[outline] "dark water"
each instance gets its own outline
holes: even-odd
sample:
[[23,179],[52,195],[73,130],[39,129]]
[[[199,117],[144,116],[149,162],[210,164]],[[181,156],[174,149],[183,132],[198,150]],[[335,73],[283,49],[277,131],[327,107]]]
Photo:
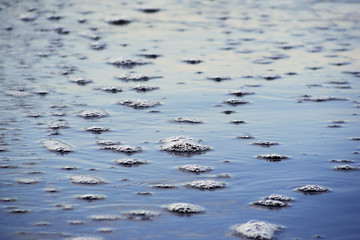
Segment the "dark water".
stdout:
[[[0,92],[1,194],[0,229],[1,239],[63,239],[80,236],[91,236],[106,239],[238,239],[231,232],[231,226],[255,219],[283,226],[276,239],[360,239],[359,171],[336,171],[333,167],[345,165],[359,167],[360,52],[359,1],[154,1],[139,2],[123,1],[1,1],[0,7]],[[203,140],[199,144],[211,146],[211,150],[195,155],[174,155],[160,150],[161,140],[179,134]],[[274,210],[254,207],[249,204],[273,193],[281,194],[294,198],[289,207]],[[164,210],[163,205],[175,202],[188,202],[204,207],[204,213],[190,216],[180,216]],[[132,155],[100,149],[99,140],[113,140],[125,145],[141,147],[142,151]],[[207,179],[227,183],[227,188],[210,191],[188,188],[187,182]],[[72,146],[73,152],[62,154],[51,152],[42,145],[45,139],[59,140]],[[94,185],[74,184],[69,178],[74,175],[89,175],[104,179],[107,183]],[[116,102],[140,99],[161,102],[156,107],[136,109]],[[329,192],[312,195],[301,194],[294,189],[309,184],[316,184],[329,188]],[[161,214],[148,219],[129,219],[122,213],[133,210],[148,210]],[[214,169],[209,172],[197,174],[180,171],[178,167],[187,164],[207,165]],[[129,157],[147,160],[147,164],[131,167],[118,166],[113,160]],[[86,119],[79,116],[80,111],[100,108],[108,113],[107,117]],[[125,81],[116,78],[124,73],[158,77],[145,81]],[[275,162],[258,159],[258,154],[283,154],[290,158]],[[120,56],[137,60],[129,65],[117,67],[107,61]],[[107,17],[121,17],[132,20],[128,24],[116,25],[106,22]],[[102,194],[106,199],[89,201],[76,198],[83,194]],[[83,130],[94,125],[110,129],[97,135]],[[93,215],[117,215],[117,220],[95,221]],[[140,84],[159,88],[151,91],[139,92],[132,89]],[[198,125],[171,121],[179,117],[199,120]],[[90,79],[91,83],[80,85],[69,81],[78,77]],[[264,147],[251,144],[260,141],[278,142],[276,146]],[[241,90],[254,93],[240,97],[228,93]],[[227,99],[246,100],[246,104],[226,104]],[[52,123],[61,119],[66,128],[55,129]],[[117,87],[114,93],[100,89],[108,86]],[[153,188],[158,184],[169,184],[174,188]],[[158,12],[142,10],[147,7],[159,8]],[[24,184],[24,179],[37,180],[31,184]],[[350,164],[331,160],[353,160]],[[237,138],[244,135],[255,137],[251,139]],[[63,170],[65,166],[77,167],[72,170]],[[245,121],[234,125],[233,120]]]

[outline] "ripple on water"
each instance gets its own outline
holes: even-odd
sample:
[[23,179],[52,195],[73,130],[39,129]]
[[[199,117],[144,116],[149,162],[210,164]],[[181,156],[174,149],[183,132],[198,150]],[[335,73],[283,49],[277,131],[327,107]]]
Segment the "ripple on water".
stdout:
[[108,116],[108,113],[100,109],[87,109],[89,110],[85,110],[81,112],[80,112],[79,116],[80,116],[87,119],[96,118],[100,118]]
[[307,185],[300,187],[296,189],[294,189],[298,192],[300,192],[306,194],[316,194],[320,193],[329,192],[330,190],[331,189],[318,185]]
[[289,159],[289,157],[285,155],[279,154],[263,154],[256,157],[259,159],[261,159],[266,160],[271,162],[275,162],[287,159]]
[[275,232],[280,230],[281,227],[267,222],[254,220],[252,220],[248,222],[243,224],[240,224],[233,226],[233,233],[238,236],[253,239],[270,240],[272,239]]
[[70,177],[71,182],[77,184],[87,184],[91,185],[98,184],[103,184],[107,182],[103,179],[98,177],[86,175],[74,175]]
[[226,188],[226,183],[221,182],[212,180],[198,180],[188,183],[188,185],[189,187],[203,190],[210,190],[221,189]]
[[73,150],[72,146],[59,140],[55,140],[50,139],[42,141],[43,144],[49,151],[61,153],[66,153],[73,152]]
[[165,151],[173,153],[200,153],[208,151],[212,148],[209,146],[199,144],[199,140],[185,136],[174,136],[160,141],[164,144],[159,148],[163,151]]
[[135,109],[142,109],[154,107],[160,105],[161,105],[161,103],[157,101],[144,100],[140,99],[135,99],[137,100],[122,100],[117,102],[117,104],[122,105],[123,105],[134,108]]
[[35,11],[31,12],[30,12],[22,14],[19,17],[19,19],[25,22],[30,22],[34,21],[38,18],[39,14]]
[[195,204],[180,202],[176,202],[178,203],[167,204],[169,205],[164,205],[164,208],[171,212],[184,215],[203,213],[204,211],[204,209],[200,206]]
[[125,217],[131,220],[151,220],[156,217],[160,216],[160,213],[156,211],[144,210],[132,210],[130,211],[126,211],[122,213]]
[[197,173],[202,173],[212,171],[213,169],[212,167],[201,165],[194,165],[189,164],[185,165],[179,166],[179,170],[186,172]]
[[134,146],[128,145],[109,145],[99,148],[102,150],[111,150],[116,152],[129,153],[127,154],[137,153],[142,151],[141,147]]
[[90,201],[103,200],[106,198],[105,195],[97,194],[83,194],[81,195],[77,195],[76,198],[78,199]]
[[115,163],[120,165],[129,167],[143,165],[143,164],[147,164],[149,162],[146,160],[134,158],[124,158],[122,159],[118,159],[114,161]]

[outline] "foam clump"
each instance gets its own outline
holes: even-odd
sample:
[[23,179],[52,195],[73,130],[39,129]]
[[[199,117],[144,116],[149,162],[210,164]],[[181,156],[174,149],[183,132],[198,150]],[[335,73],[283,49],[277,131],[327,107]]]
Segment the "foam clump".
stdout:
[[253,239],[266,240],[270,240],[272,239],[275,232],[280,230],[280,226],[275,225],[267,222],[261,221],[253,220],[243,224],[239,224],[234,226],[233,229],[234,234],[237,235]]
[[266,160],[272,162],[280,161],[286,159],[290,158],[289,157],[285,155],[277,154],[265,154],[257,156],[258,159],[261,159]]
[[85,85],[93,82],[92,80],[85,77],[74,77],[70,79],[70,82],[77,83],[75,84],[81,85]]
[[266,147],[274,146],[279,144],[278,142],[262,141],[257,141],[259,142],[254,142],[251,144],[256,145]]
[[120,217],[116,215],[95,215],[91,216],[91,219],[95,221],[109,221],[118,220]]
[[304,101],[319,102],[336,101],[344,101],[349,99],[346,98],[330,96],[318,97],[306,96],[300,100]]
[[121,142],[117,141],[109,140],[100,140],[96,142],[98,143],[97,144],[106,146],[113,145],[117,145]]
[[211,190],[215,189],[224,188],[226,187],[226,183],[216,181],[212,180],[195,180],[197,181],[190,182],[188,185],[193,188],[201,189],[206,190]]
[[183,165],[179,167],[179,170],[186,172],[199,173],[208,172],[212,170],[212,168],[208,166],[198,165]]
[[294,198],[290,197],[284,195],[276,194],[273,194],[269,195],[270,196],[263,198],[266,199],[275,200],[285,202],[293,201],[293,199]]
[[130,211],[126,211],[122,213],[125,216],[129,219],[134,220],[151,220],[152,218],[160,216],[160,213],[156,211],[144,210],[134,210]]
[[76,196],[77,198],[78,199],[91,201],[98,200],[102,200],[106,198],[104,195],[98,194],[81,194],[83,195],[78,195]]
[[115,163],[118,164],[125,166],[134,166],[139,165],[146,164],[149,162],[146,160],[134,158],[123,158],[125,159],[121,159],[115,160]]
[[102,87],[101,90],[107,92],[115,93],[122,92],[123,90],[122,88],[114,86],[104,86],[106,87]]
[[146,92],[155,90],[159,89],[159,87],[155,87],[146,85],[138,85],[133,88],[133,89],[139,92]]
[[229,94],[232,95],[239,97],[245,96],[247,95],[251,95],[255,93],[253,92],[252,92],[241,90],[232,90],[234,91],[230,91]]
[[122,105],[123,105],[134,108],[135,109],[142,109],[154,107],[160,105],[161,105],[161,103],[157,101],[153,101],[140,99],[135,99],[137,100],[126,100],[118,101],[117,104]]
[[179,123],[183,123],[198,124],[203,122],[199,120],[198,120],[185,117],[178,117],[174,119],[171,121]]
[[46,140],[45,140],[42,142],[45,147],[50,151],[62,153],[68,153],[73,151],[73,150],[72,146],[59,140],[55,140],[50,139]]
[[93,42],[90,44],[91,49],[98,50],[100,50],[105,49],[106,45],[105,43],[97,41]]
[[164,205],[164,206],[168,211],[176,213],[185,214],[189,214],[200,213],[204,212],[204,209],[200,206],[195,204],[180,202],[176,203],[173,203],[168,205]]
[[85,131],[88,131],[94,133],[99,134],[103,132],[109,131],[110,129],[105,127],[95,126],[91,126],[93,127],[85,128]]
[[158,78],[160,78],[155,76],[150,76],[135,74],[125,74],[117,76],[118,79],[125,81],[136,81],[134,82],[141,81],[147,81],[151,79]]
[[105,111],[98,109],[90,109],[82,111],[79,115],[84,118],[100,118],[108,116],[108,112],[107,114]]
[[39,14],[36,12],[27,12],[29,13],[25,13],[19,16],[19,19],[25,22],[30,22],[34,21],[38,18]]
[[250,102],[240,99],[241,100],[237,99],[229,99],[223,102],[226,103],[230,105],[241,105],[249,103]]
[[224,76],[209,76],[211,77],[207,77],[207,79],[212,80],[218,82],[220,82],[226,80],[230,80],[231,78],[232,77]]
[[38,183],[38,180],[36,179],[20,178],[22,179],[17,179],[17,183],[22,184],[33,184]]
[[7,91],[6,94],[13,97],[21,98],[31,96],[31,94],[25,91],[9,90],[11,91]]
[[172,189],[176,188],[176,186],[171,184],[166,184],[162,183],[160,184],[156,184],[152,186],[153,188],[162,189]]
[[321,193],[330,191],[330,189],[319,185],[306,185],[296,189],[296,191],[301,192],[306,194],[307,193]]
[[344,171],[352,171],[359,170],[359,168],[354,166],[348,165],[338,165],[340,166],[335,166],[334,168],[335,170]]
[[128,145],[109,145],[102,147],[101,150],[112,150],[117,152],[130,153],[130,154],[133,153],[141,152],[141,147],[134,146]]
[[50,123],[49,128],[54,129],[61,129],[68,128],[70,127],[67,121],[65,120],[59,119],[61,120],[54,121]]
[[116,17],[108,17],[104,20],[108,23],[114,25],[126,25],[132,22],[132,20],[127,18],[122,17],[118,17],[114,16]]
[[98,177],[86,175],[74,175],[70,177],[70,181],[71,179],[72,183],[79,184],[87,184],[91,185],[107,183],[106,182],[104,179]]
[[211,147],[209,146],[199,144],[199,140],[185,136],[175,136],[162,140],[164,144],[159,148],[163,151],[165,151],[177,153],[192,153],[203,152],[207,151],[211,149]]
[[286,207],[289,205],[287,203],[277,200],[266,199],[262,199],[258,201],[252,203],[252,205],[257,206],[273,208],[277,208]]
[[107,61],[108,63],[118,67],[131,68],[137,65],[143,65],[148,64],[151,62],[140,60],[142,59],[137,59],[121,57],[116,57],[118,58],[114,58],[110,59]]

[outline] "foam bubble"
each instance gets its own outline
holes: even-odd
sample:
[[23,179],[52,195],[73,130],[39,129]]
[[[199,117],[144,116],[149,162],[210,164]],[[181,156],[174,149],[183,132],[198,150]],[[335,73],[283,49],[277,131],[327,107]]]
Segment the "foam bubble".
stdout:
[[108,116],[108,112],[107,114],[105,111],[98,109],[90,109],[82,111],[79,115],[84,118],[100,118]]
[[208,151],[212,148],[209,146],[199,144],[199,140],[185,136],[174,136],[163,140],[162,141],[164,144],[159,148],[163,151],[165,151],[177,153],[195,153]]
[[212,170],[212,168],[208,166],[200,165],[183,165],[179,167],[179,170],[181,170],[185,172],[199,173],[208,172]]
[[70,181],[71,179],[72,183],[79,184],[91,184],[89,185],[98,184],[102,184],[107,182],[105,180],[98,177],[86,175],[74,175],[70,177]]
[[75,84],[82,85],[86,85],[93,82],[94,81],[85,77],[74,77],[70,79],[70,82],[77,83]]
[[120,219],[120,217],[116,215],[95,215],[91,216],[91,219],[95,221],[111,221]]
[[203,123],[201,120],[198,120],[185,117],[180,117],[176,118],[172,120],[173,122],[182,123],[196,124]]
[[65,153],[72,152],[73,150],[72,146],[59,140],[55,140],[50,139],[42,141],[43,145],[50,151],[58,152],[61,153]]
[[92,127],[85,128],[85,131],[87,131],[97,134],[101,134],[99,133],[105,132],[110,130],[109,128],[96,126],[92,126]]
[[274,146],[279,144],[278,142],[264,141],[259,141],[257,142],[253,142],[252,145],[256,145],[266,147]]
[[305,194],[313,194],[326,192],[330,191],[330,189],[319,185],[306,185],[301,187],[300,187],[296,189],[296,191],[301,192]]
[[129,153],[129,154],[133,153],[137,153],[142,151],[141,147],[134,146],[128,145],[110,145],[100,148],[103,150],[112,150],[118,152]]
[[272,162],[280,161],[286,159],[290,158],[289,157],[285,155],[277,154],[265,154],[257,156],[258,159],[261,159],[266,160]]
[[144,210],[134,210],[130,211],[126,211],[122,213],[123,215],[129,219],[134,220],[150,220],[156,217],[160,216],[160,213],[156,211]]
[[137,65],[141,65],[150,64],[151,62],[140,60],[142,59],[137,59],[121,57],[116,57],[118,58],[113,58],[108,60],[107,62],[117,67],[130,68],[131,68]]
[[267,222],[261,221],[253,220],[243,224],[239,224],[234,226],[233,229],[234,234],[237,235],[253,239],[270,240],[272,239],[275,232],[279,230],[280,230],[280,226],[275,225]]
[[241,105],[249,103],[250,102],[240,99],[241,100],[237,99],[229,99],[223,102],[230,105]]
[[134,158],[123,158],[125,159],[121,159],[115,160],[115,163],[118,164],[125,166],[130,166],[128,167],[139,165],[146,164],[149,162],[146,160]]
[[226,188],[226,183],[216,181],[212,180],[198,180],[188,183],[188,187],[189,186],[193,188],[201,189],[206,190],[210,190],[217,189]]
[[84,194],[80,195],[77,195],[76,198],[78,199],[91,201],[100,200],[104,200],[106,197],[104,195],[98,194]]
[[135,99],[137,100],[126,100],[118,101],[117,104],[122,105],[123,105],[134,108],[135,109],[142,109],[154,107],[160,105],[161,105],[161,103],[157,101],[153,101],[140,99]]
[[195,204],[180,202],[176,202],[178,203],[173,203],[168,205],[164,205],[164,206],[168,211],[182,214],[186,214],[203,213],[204,211],[204,209],[200,206]]
[[359,170],[359,168],[354,166],[348,165],[338,165],[340,166],[335,166],[334,168],[335,170],[344,171],[352,171]]
[[287,207],[288,205],[287,203],[277,200],[266,199],[262,199],[258,201],[252,203],[252,205],[257,206],[263,207],[276,208]]

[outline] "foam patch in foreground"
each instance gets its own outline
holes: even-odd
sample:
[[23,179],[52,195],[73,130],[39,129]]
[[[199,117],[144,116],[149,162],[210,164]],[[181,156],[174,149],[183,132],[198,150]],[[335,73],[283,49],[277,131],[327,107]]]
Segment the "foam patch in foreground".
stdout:
[[243,224],[239,224],[234,226],[233,229],[234,234],[239,236],[248,238],[253,239],[269,240],[272,239],[275,232],[280,230],[280,226],[275,225],[267,222],[254,220],[252,220],[248,222]]

